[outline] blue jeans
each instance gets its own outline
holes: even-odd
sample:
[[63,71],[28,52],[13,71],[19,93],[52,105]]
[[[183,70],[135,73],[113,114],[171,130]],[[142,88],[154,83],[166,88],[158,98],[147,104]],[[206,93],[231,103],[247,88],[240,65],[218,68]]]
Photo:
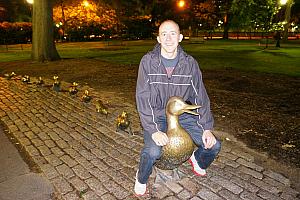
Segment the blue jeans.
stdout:
[[[188,114],[184,114],[179,117],[179,121],[181,125],[190,135],[192,139],[197,146],[198,147],[194,154],[197,161],[199,165],[202,169],[206,169],[212,163],[219,152],[221,148],[221,144],[218,139],[216,143],[211,149],[205,149],[202,139],[203,129],[197,123],[197,119]],[[138,181],[143,184],[147,183],[148,179],[152,172],[153,165],[155,164],[156,160],[161,157],[162,147],[155,144],[152,138],[150,133],[144,131],[144,146],[141,152],[140,159],[139,169],[138,174]],[[166,132],[167,125],[165,117],[160,117],[157,122],[161,131]]]

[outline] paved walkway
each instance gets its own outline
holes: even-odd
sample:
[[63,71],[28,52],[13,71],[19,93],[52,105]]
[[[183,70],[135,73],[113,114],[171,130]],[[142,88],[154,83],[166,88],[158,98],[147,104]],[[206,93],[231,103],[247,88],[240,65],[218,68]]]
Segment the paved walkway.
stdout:
[[31,199],[42,200],[50,200],[53,193],[53,188],[51,184],[44,176],[37,173],[31,172],[28,166],[21,157],[18,151],[5,135],[1,125],[0,126],[0,188],[0,200],[27,200]]
[[[56,191],[54,195],[59,199],[71,200],[76,199],[136,199],[133,195],[132,191],[136,169],[143,140],[141,136],[138,118],[134,105],[129,104],[115,94],[106,92],[98,93],[90,89],[91,94],[96,98],[102,99],[109,107],[110,114],[106,117],[95,111],[94,101],[88,104],[84,104],[79,100],[83,90],[88,86],[79,88],[81,93],[76,97],[72,97],[67,93],[57,93],[46,87],[38,87],[33,84],[29,85],[22,83],[18,80],[7,80],[0,77],[0,119],[7,126],[10,133],[18,141],[18,145],[25,151],[45,177],[51,182]],[[224,140],[222,149],[218,158],[208,170],[208,177],[195,177],[191,171],[190,166],[186,163],[178,169],[185,175],[178,182],[169,182],[159,187],[153,187],[153,177],[151,178],[150,193],[149,199],[160,199],[225,200],[241,199],[248,200],[270,199],[275,200],[280,199],[291,200],[299,199],[299,191],[292,189],[290,180],[279,173],[264,168],[254,162],[254,156],[247,152],[243,151],[233,142]],[[133,128],[136,135],[132,136],[122,132],[116,133],[115,118],[124,110],[130,113]]]

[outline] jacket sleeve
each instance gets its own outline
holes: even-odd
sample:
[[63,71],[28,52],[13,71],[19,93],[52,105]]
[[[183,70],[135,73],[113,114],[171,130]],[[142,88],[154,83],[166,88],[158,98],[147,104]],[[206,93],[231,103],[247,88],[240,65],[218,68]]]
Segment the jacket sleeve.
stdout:
[[137,83],[136,90],[136,100],[137,108],[140,118],[141,124],[143,128],[147,133],[152,134],[158,131],[159,131],[157,123],[155,122],[155,118],[153,109],[150,103],[150,96],[151,98],[149,79],[148,74],[146,70],[146,66],[148,66],[145,56],[144,56],[140,63],[138,73]]
[[202,79],[202,74],[200,70],[199,66],[196,60],[194,60],[193,69],[194,73],[193,74],[192,85],[195,91],[195,104],[202,106],[197,110],[200,115],[199,116],[198,124],[203,128],[203,132],[205,130],[211,130],[213,129],[214,121],[211,111],[210,106],[210,100],[209,98]]

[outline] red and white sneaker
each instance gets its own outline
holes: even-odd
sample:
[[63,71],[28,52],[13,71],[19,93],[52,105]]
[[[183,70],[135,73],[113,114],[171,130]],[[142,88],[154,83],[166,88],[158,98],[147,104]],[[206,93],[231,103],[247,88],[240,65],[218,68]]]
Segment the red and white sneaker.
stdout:
[[194,151],[191,157],[190,156],[189,162],[192,166],[193,169],[192,169],[195,175],[200,176],[205,176],[206,174],[206,170],[199,167],[198,163],[195,158],[194,153]]
[[138,178],[138,172],[137,170],[136,177],[134,188],[134,192],[136,196],[142,196],[146,195],[147,191],[147,186],[146,184],[142,184],[139,182],[137,176]]

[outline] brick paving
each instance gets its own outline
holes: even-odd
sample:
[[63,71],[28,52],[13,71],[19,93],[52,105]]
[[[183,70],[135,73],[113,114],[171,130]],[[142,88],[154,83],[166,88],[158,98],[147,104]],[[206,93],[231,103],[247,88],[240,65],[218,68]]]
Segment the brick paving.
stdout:
[[[16,140],[18,145],[26,152],[43,174],[54,185],[57,199],[64,199],[68,200],[79,199],[89,200],[98,199],[137,199],[132,192],[135,174],[139,159],[139,155],[143,142],[140,130],[138,115],[134,105],[125,102],[125,100],[113,93],[105,92],[97,92],[90,88],[89,89],[94,99],[102,99],[109,107],[109,113],[107,117],[97,112],[93,102],[86,104],[79,100],[83,90],[89,86],[82,86],[78,95],[74,97],[62,92],[58,93],[47,87],[40,87],[33,84],[25,84],[18,80],[7,80],[0,77],[0,119],[7,127],[10,133]],[[161,199],[174,200],[181,199],[204,200],[233,200],[237,199],[250,200],[276,199],[291,200],[299,199],[299,192],[292,188],[292,182],[283,175],[265,168],[255,163],[253,155],[243,151],[231,142],[224,141],[222,149],[217,159],[207,171],[208,175],[204,177],[195,177],[191,171],[191,168],[187,162],[178,168],[183,175],[180,180],[158,185],[153,184],[154,175],[150,181],[150,194],[146,199]],[[116,132],[115,119],[124,110],[129,113],[133,131],[136,135],[131,135],[121,132]]]

